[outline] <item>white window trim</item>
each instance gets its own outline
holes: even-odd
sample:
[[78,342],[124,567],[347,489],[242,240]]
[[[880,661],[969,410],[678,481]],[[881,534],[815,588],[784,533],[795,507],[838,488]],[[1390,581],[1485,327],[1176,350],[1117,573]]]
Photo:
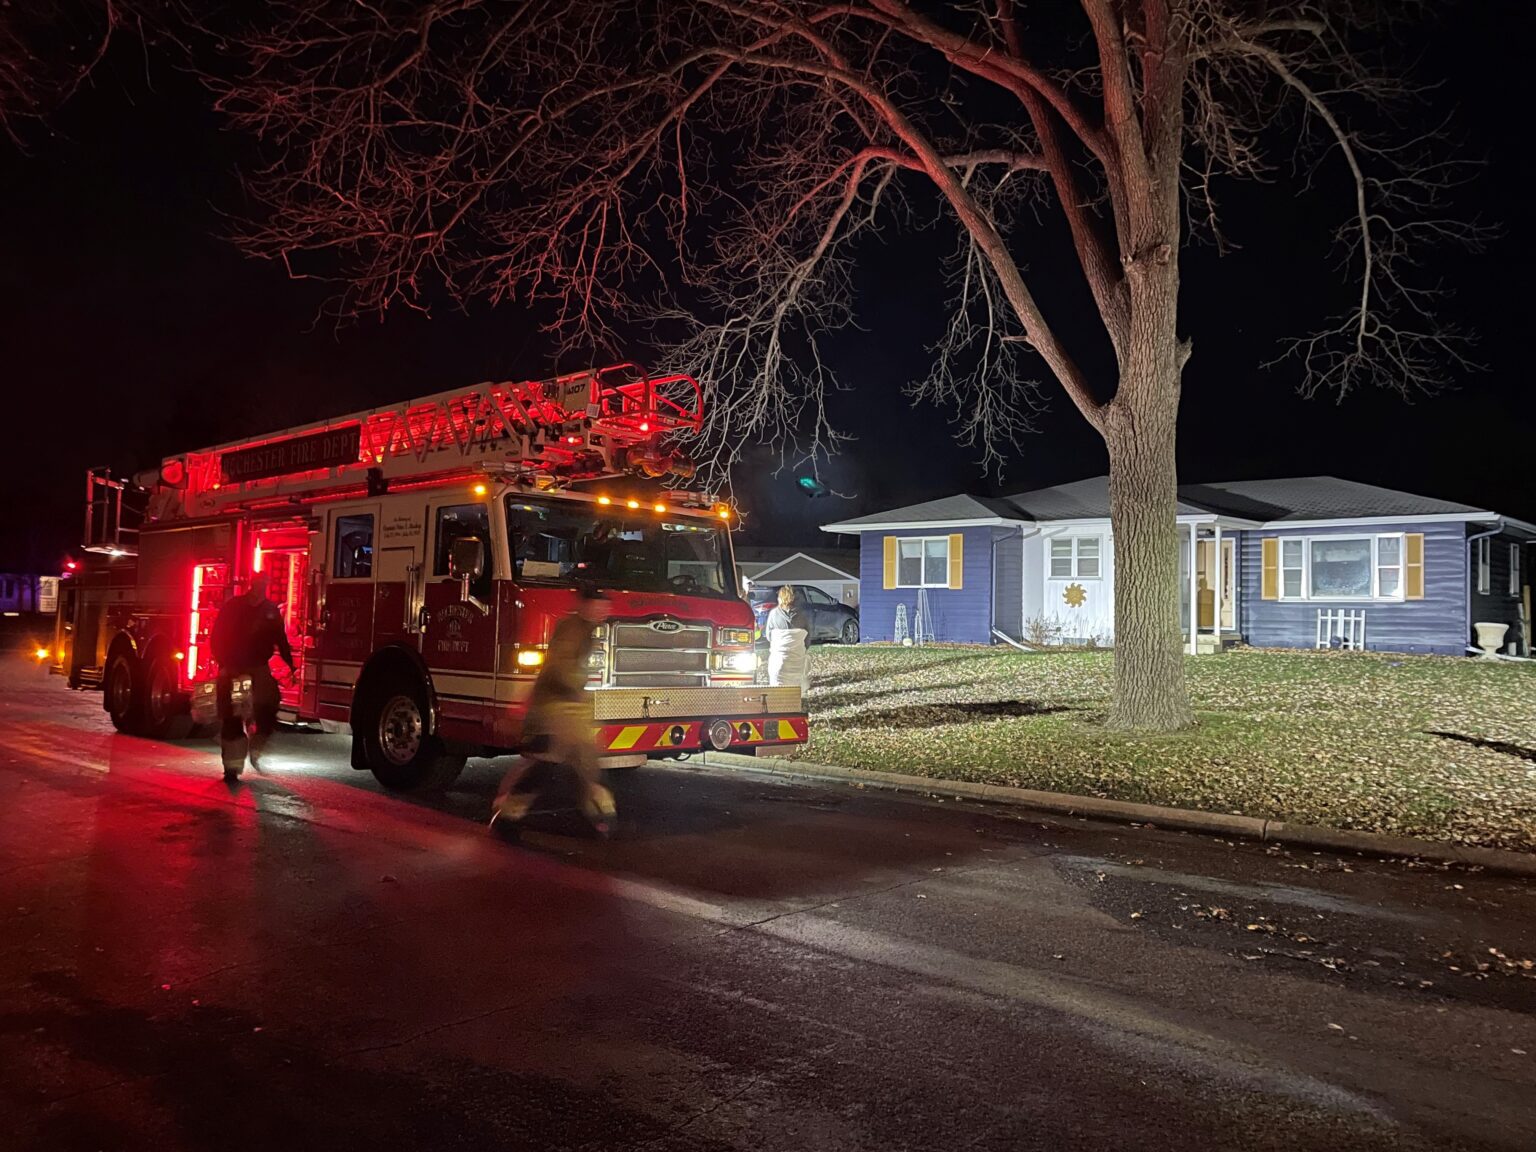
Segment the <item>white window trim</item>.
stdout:
[[[948,573],[951,559],[950,550],[950,536],[897,537],[895,588],[949,588]],[[929,542],[942,542],[945,550],[944,577],[940,582],[928,582],[923,578],[917,583],[904,583],[901,579],[901,544],[912,542],[921,543],[923,550],[919,558],[920,572],[926,572],[926,547]]]
[[1477,592],[1483,595],[1491,594],[1491,538],[1486,537],[1475,541],[1476,584]]
[[1509,571],[1508,580],[1508,596],[1519,598],[1522,592],[1523,574],[1521,570],[1523,557],[1521,549],[1522,545],[1516,542],[1510,542],[1508,546]]
[[[1105,545],[1103,536],[1096,533],[1076,533],[1056,535],[1048,538],[1045,550],[1045,576],[1047,580],[1086,580],[1095,581],[1103,579],[1105,568]],[[1080,574],[1080,543],[1085,540],[1093,540],[1098,542],[1098,552],[1099,574],[1095,576],[1084,576]],[[1071,574],[1066,576],[1055,575],[1052,566],[1052,546],[1059,541],[1072,543]]]
[[[1406,533],[1331,533],[1323,535],[1291,536],[1278,537],[1277,578],[1278,599],[1287,602],[1351,603],[1398,603],[1406,601]],[[1336,542],[1341,540],[1369,540],[1371,544],[1371,590],[1369,595],[1355,596],[1330,595],[1312,595],[1312,545],[1315,540]],[[1396,594],[1382,595],[1380,588],[1380,543],[1381,539],[1396,539],[1398,543],[1398,563],[1390,566],[1398,569],[1398,590]],[[1285,573],[1288,569],[1284,562],[1285,542],[1298,541],[1302,544],[1301,595],[1285,594]]]

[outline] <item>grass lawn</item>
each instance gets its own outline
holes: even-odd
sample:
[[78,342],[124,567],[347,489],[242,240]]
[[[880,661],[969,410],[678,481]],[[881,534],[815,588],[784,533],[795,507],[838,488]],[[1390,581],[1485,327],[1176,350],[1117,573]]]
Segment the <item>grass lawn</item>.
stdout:
[[1105,652],[1018,653],[984,648],[819,647],[813,650],[812,737],[800,757],[813,762],[1001,784],[1536,851],[1536,666],[1468,659],[1342,653],[1241,650],[1186,659],[1199,725],[1185,734],[1139,737],[1102,728],[1111,688],[1112,654]]

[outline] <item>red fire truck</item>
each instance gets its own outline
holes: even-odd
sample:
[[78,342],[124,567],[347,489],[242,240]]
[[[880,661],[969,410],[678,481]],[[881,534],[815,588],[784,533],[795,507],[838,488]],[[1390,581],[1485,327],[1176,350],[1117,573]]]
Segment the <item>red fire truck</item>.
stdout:
[[55,668],[76,688],[100,688],[111,720],[123,732],[162,737],[185,719],[211,719],[214,675],[208,637],[220,605],[261,571],[284,615],[299,668],[282,695],[284,718],[352,732],[352,762],[392,788],[441,787],[457,776],[467,756],[492,756],[517,749],[528,696],[555,623],[574,609],[580,585],[597,586],[611,597],[612,618],[599,629],[589,684],[598,754],[615,768],[714,748],[745,752],[807,740],[800,690],[756,684],[752,610],[740,599],[730,546],[731,508],[660,486],[663,477],[690,477],[693,466],[669,448],[678,434],[699,429],[703,405],[699,384],[685,375],[656,378],[621,365],[549,380],[479,385],[168,458],[154,471],[126,481],[96,470],[89,477],[85,543],[92,560],[64,584],[54,647]]

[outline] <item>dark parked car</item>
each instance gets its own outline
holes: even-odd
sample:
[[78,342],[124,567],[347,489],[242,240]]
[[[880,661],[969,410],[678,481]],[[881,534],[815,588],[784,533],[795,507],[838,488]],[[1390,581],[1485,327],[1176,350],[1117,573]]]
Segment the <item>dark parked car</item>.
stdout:
[[[811,620],[810,643],[836,642],[854,644],[859,642],[859,621],[857,609],[839,602],[818,588],[804,585],[793,585],[800,603]],[[771,587],[753,586],[748,598],[754,612],[759,640],[768,614],[776,604],[778,584]]]

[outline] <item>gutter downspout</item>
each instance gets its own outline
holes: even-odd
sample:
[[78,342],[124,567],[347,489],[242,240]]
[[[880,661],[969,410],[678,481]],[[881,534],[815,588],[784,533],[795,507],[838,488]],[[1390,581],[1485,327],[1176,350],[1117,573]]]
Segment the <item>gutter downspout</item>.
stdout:
[[[1473,647],[1470,642],[1473,635],[1472,606],[1473,589],[1476,577],[1474,552],[1472,545],[1477,541],[1499,535],[1503,531],[1505,524],[1502,517],[1495,520],[1495,527],[1486,531],[1470,535],[1466,538],[1467,554],[1467,577],[1465,589],[1464,644],[1469,648]],[[1490,552],[1490,570],[1492,557]]]

